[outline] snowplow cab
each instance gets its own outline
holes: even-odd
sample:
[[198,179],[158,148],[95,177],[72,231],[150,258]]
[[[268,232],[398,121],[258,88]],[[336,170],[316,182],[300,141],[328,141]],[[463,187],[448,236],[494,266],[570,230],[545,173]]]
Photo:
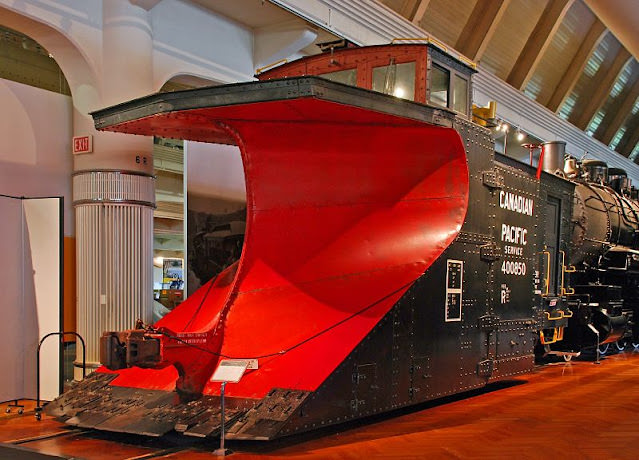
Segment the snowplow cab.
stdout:
[[434,42],[425,44],[393,44],[358,48],[344,47],[340,49],[333,47],[327,47],[324,53],[283,64],[267,70],[258,69],[258,77],[261,81],[302,76],[317,76],[332,81],[362,88],[425,104],[449,109],[469,119],[471,111],[472,75],[476,72],[474,63],[463,56],[452,54],[444,45],[438,46]]

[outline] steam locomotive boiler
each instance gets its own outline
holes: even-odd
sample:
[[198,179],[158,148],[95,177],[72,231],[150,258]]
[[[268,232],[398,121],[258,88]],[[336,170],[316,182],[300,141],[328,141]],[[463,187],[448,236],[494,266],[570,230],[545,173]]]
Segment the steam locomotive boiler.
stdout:
[[612,343],[621,351],[627,344],[637,345],[639,341],[639,332],[634,325],[639,310],[639,205],[636,200],[636,190],[631,188],[625,171],[615,168],[609,170],[605,162],[594,160],[586,160],[580,163],[573,159],[567,159],[566,170],[576,184],[574,196],[570,260],[572,288],[566,293],[574,315],[571,319],[563,341],[553,346],[559,350],[579,350],[599,344],[604,353]]
[[[106,331],[100,340],[103,367],[47,406],[47,412],[77,426],[157,436],[173,431],[192,436],[217,436],[220,430],[221,383],[210,380],[213,373],[228,361],[247,362],[244,377],[226,387],[226,431],[231,439],[269,440],[388,411],[471,389],[532,370],[537,343],[549,348],[561,342],[568,325],[590,299],[569,298],[568,275],[572,263],[588,287],[593,268],[593,240],[605,237],[587,227],[582,238],[571,246],[574,188],[579,188],[585,219],[589,225],[594,192],[604,195],[598,186],[561,177],[495,153],[491,131],[472,122],[470,106],[473,65],[461,57],[449,55],[433,44],[380,46],[338,50],[286,64],[260,75],[260,81],[152,95],[93,113],[97,129],[238,145],[244,162],[247,196],[247,227],[242,257],[158,322],[125,331]],[[605,200],[618,199],[620,213],[637,210],[610,192]],[[546,159],[558,158],[558,147],[549,143]],[[614,258],[609,250],[596,259],[599,266]],[[613,235],[625,244],[627,235]]]

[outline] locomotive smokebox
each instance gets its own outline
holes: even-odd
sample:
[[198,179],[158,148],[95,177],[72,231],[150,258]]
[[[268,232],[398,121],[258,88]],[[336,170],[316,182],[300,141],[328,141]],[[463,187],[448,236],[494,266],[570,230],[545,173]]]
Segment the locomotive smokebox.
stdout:
[[550,141],[542,144],[543,148],[542,169],[546,172],[553,174],[559,170],[563,170],[566,143],[562,141]]

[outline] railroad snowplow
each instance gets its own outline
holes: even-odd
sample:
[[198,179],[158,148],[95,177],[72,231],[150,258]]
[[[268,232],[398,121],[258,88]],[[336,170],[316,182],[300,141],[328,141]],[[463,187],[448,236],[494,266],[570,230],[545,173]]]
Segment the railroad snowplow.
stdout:
[[392,346],[399,304],[415,301],[411,288],[456,237],[463,224],[468,204],[468,169],[464,145],[453,125],[454,113],[390,96],[313,77],[299,77],[282,80],[245,83],[148,96],[94,113],[97,129],[238,145],[245,169],[247,201],[247,228],[241,258],[154,325],[140,325],[127,331],[106,331],[101,340],[101,368],[46,407],[48,412],[75,426],[156,436],[175,430],[193,436],[217,436],[220,429],[220,384],[209,379],[222,360],[253,360],[240,382],[226,386],[226,430],[229,439],[270,439],[329,425],[416,403],[415,395],[398,394],[397,379],[420,378],[397,371],[397,362],[405,359],[405,350]]

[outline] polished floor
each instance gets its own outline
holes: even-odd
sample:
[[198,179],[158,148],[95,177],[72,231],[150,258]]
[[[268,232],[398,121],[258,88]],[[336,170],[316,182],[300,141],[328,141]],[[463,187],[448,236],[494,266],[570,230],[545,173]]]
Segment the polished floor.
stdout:
[[[402,411],[391,417],[377,418],[320,432],[269,443],[227,443],[234,452],[230,457],[234,459],[372,459],[376,458],[421,459],[639,459],[639,351],[627,351],[605,357],[599,365],[583,360],[556,363],[538,367],[533,373],[510,382],[492,386],[487,390],[424,405],[412,411]],[[128,436],[120,436],[70,429],[46,416],[39,423],[33,416],[33,403],[28,402],[24,415],[5,414],[6,404],[2,405],[0,421],[0,458],[28,458],[30,451],[65,458],[106,459],[133,459],[156,458],[179,459],[209,459],[218,442],[187,444],[178,439],[150,439]],[[6,449],[9,445],[31,450],[16,451],[20,456],[10,457]]]

